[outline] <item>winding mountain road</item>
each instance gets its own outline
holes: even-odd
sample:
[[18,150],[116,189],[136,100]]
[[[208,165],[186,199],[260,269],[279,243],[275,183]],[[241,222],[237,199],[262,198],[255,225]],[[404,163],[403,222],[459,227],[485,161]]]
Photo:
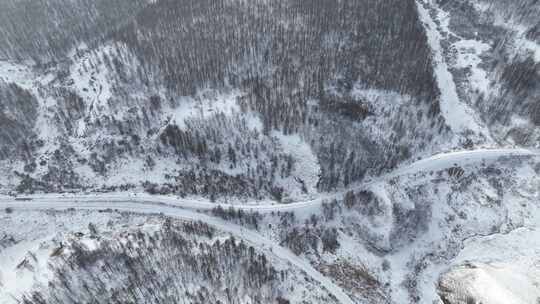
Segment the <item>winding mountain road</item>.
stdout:
[[[350,304],[354,303],[346,293],[329,279],[312,267],[310,263],[295,255],[289,250],[255,232],[229,222],[195,211],[202,210],[210,210],[219,205],[211,202],[185,199],[169,196],[155,196],[144,194],[120,194],[111,194],[66,195],[58,194],[34,195],[22,200],[7,196],[0,198],[0,207],[18,210],[64,210],[72,208],[80,210],[95,210],[112,209],[143,214],[160,214],[184,220],[197,221],[202,221],[223,231],[233,234],[266,252],[286,261],[302,270],[309,276],[321,284],[341,303]],[[401,167],[374,180],[359,185],[358,188],[367,187],[372,184],[418,173],[439,170],[456,166],[495,163],[502,157],[511,158],[530,157],[540,155],[539,150],[519,149],[481,149],[477,150],[442,153]],[[263,213],[282,211],[306,211],[318,209],[323,200],[343,195],[343,193],[336,193],[323,196],[313,200],[288,204],[243,204],[239,205],[225,204],[219,204],[225,208],[231,207],[248,211],[255,211]]]
[[[323,201],[342,197],[347,191],[334,193],[322,194],[315,199],[287,204],[280,204],[276,202],[256,202],[240,204],[213,203],[206,200],[187,199],[174,196],[158,195],[152,195],[144,193],[116,193],[94,194],[43,194],[27,196],[34,203],[47,203],[51,205],[61,202],[92,203],[111,203],[111,207],[116,203],[136,203],[157,206],[161,205],[179,207],[190,210],[196,211],[211,210],[219,206],[226,209],[231,207],[237,209],[262,213],[283,212],[303,212],[307,213],[318,210]],[[512,158],[540,156],[540,150],[516,148],[502,148],[500,149],[484,149],[457,151],[437,154],[400,167],[379,177],[352,187],[348,190],[364,189],[374,184],[398,178],[425,172],[443,170],[455,166],[464,166],[478,164],[489,164],[496,163],[501,157]],[[0,196],[0,206],[4,203],[14,202],[15,198],[8,196]]]
[[309,262],[297,256],[289,250],[255,232],[238,225],[213,217],[207,215],[176,207],[163,205],[144,204],[132,202],[123,203],[106,201],[102,202],[84,202],[84,203],[73,201],[42,202],[36,201],[13,201],[11,202],[1,202],[0,206],[7,208],[11,208],[16,212],[20,210],[65,210],[73,208],[79,210],[103,210],[112,208],[117,211],[133,212],[139,214],[160,214],[166,216],[183,220],[204,222],[220,230],[233,235],[247,242],[256,248],[287,262],[303,271],[307,275],[319,283],[342,304],[355,304],[348,295],[338,286],[314,268],[313,268]]

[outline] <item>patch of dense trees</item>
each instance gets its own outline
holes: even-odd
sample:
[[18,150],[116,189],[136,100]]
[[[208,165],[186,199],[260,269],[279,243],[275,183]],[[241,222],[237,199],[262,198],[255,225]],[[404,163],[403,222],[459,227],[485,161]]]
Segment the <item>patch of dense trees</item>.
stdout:
[[[414,1],[308,1],[300,0],[260,1],[159,1],[141,11],[134,22],[122,28],[115,38],[128,44],[144,66],[159,66],[169,89],[181,95],[193,95],[202,87],[221,88],[229,87],[242,88],[248,92],[247,105],[262,115],[265,130],[282,129],[286,134],[297,132],[309,119],[308,99],[324,99],[328,88],[335,87],[347,93],[358,80],[367,87],[375,87],[420,97],[434,103],[437,95],[431,68],[429,52],[422,27],[417,17]],[[369,112],[361,105],[339,102],[335,105],[327,103],[324,108],[349,116],[364,116]]]
[[[418,19],[414,1],[310,1],[298,0],[262,1],[159,1],[141,11],[135,20],[118,31],[115,39],[126,43],[147,70],[159,70],[169,90],[179,95],[193,95],[201,88],[240,88],[248,94],[240,101],[243,107],[261,114],[265,133],[277,129],[287,134],[309,130],[341,132],[322,128],[342,118],[361,120],[372,113],[364,103],[353,100],[335,98],[327,91],[332,88],[346,96],[358,81],[364,86],[406,94],[427,102],[432,116],[438,115],[437,91],[432,73],[430,54],[423,29]],[[318,138],[314,133],[307,136],[311,141],[324,141],[315,148],[321,162],[323,172],[319,189],[328,190],[362,178],[371,164],[380,168],[382,160],[373,155],[386,155],[385,167],[390,167],[410,155],[404,146],[394,142],[373,144],[379,139],[369,137],[364,144],[349,145],[346,141],[363,142],[362,131],[356,128],[351,138],[331,133],[334,139]],[[204,142],[196,141],[171,127],[164,136],[182,155],[191,149],[204,152]],[[331,144],[346,147],[344,153],[329,148]],[[320,106],[314,109],[308,105],[311,99],[319,100]],[[350,172],[341,172],[352,163],[356,165]],[[397,134],[404,126],[396,125]],[[189,149],[183,148],[183,144],[190,142]],[[355,150],[358,154],[351,158],[350,153]]]
[[259,224],[263,217],[260,213],[256,212],[246,212],[241,209],[235,209],[232,207],[225,209],[221,206],[217,206],[211,210],[212,215],[222,218],[222,219],[234,222],[240,225],[246,226],[259,231]]
[[219,198],[223,199],[228,197],[241,198],[256,198],[260,199],[269,196],[272,190],[272,184],[261,182],[259,183],[243,175],[231,175],[215,170],[208,170],[204,168],[197,168],[193,169],[180,171],[176,176],[171,177],[172,181],[164,184],[159,184],[148,182],[143,183],[146,192],[153,194],[176,194],[181,196],[194,195],[199,195],[207,197],[214,202]]
[[0,80],[0,160],[17,155],[21,155],[23,159],[29,159],[33,153],[32,142],[35,137],[34,128],[37,117],[38,105],[36,98],[28,91],[14,84],[7,84]]
[[[540,62],[536,62],[532,57],[521,58],[517,57],[502,70],[501,79],[506,85],[507,89],[505,93],[501,98],[504,99],[510,99],[514,102],[511,103],[512,110],[505,106],[500,113],[507,120],[512,119],[510,114],[517,110],[521,115],[528,116],[535,125],[540,127]],[[503,101],[501,100],[499,104],[503,104]]]
[[93,45],[99,41],[105,40],[110,33],[129,20],[139,10],[147,4],[146,0],[33,0],[5,0],[0,3],[0,58],[15,60],[33,60],[37,63],[46,66],[51,62],[60,61],[75,47],[82,43]]
[[[221,113],[205,121],[195,120],[187,122],[187,126],[182,129],[175,125],[168,125],[160,135],[160,142],[164,147],[163,151],[173,150],[175,155],[182,161],[195,162],[199,165],[174,175],[173,192],[180,194],[200,194],[214,198],[222,194],[234,196],[258,198],[271,197],[279,201],[282,199],[283,189],[275,183],[276,180],[290,177],[295,163],[292,157],[276,149],[276,143],[270,138],[248,127],[246,121],[240,116],[227,117]],[[226,173],[215,168],[224,167],[229,171],[242,173]]]
[[417,18],[414,1],[337,1],[321,0],[245,1],[233,0],[216,2],[208,0],[199,1],[189,0],[180,1],[164,0],[147,7],[138,14],[136,21],[122,29],[117,38],[129,44],[139,55],[142,62],[159,65],[167,77],[170,88],[187,95],[193,94],[199,88],[205,85],[212,87],[231,85],[237,87],[247,82],[259,87],[261,82],[285,97],[294,95],[293,90],[299,88],[302,99],[323,94],[325,83],[338,82],[340,87],[350,87],[359,79],[368,84],[414,95],[435,96],[434,82],[431,73],[429,54],[422,27]]

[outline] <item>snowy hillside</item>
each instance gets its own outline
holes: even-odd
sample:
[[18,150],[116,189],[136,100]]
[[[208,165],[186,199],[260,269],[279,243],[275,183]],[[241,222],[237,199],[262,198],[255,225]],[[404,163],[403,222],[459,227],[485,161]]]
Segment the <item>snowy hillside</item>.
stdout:
[[[58,17],[58,24],[70,24],[73,7],[90,5],[88,21],[74,30],[79,36],[65,30],[66,44],[50,47],[50,52],[41,54],[26,39],[16,40],[15,20],[7,19],[0,24],[0,29],[11,33],[0,49],[5,55],[0,59],[5,125],[9,130],[0,142],[0,165],[7,175],[0,183],[2,192],[114,191],[131,189],[155,193],[198,196],[214,200],[258,200],[297,201],[316,197],[317,193],[336,190],[392,167],[417,155],[425,155],[465,144],[461,137],[448,143],[454,136],[440,112],[428,43],[412,2],[372,3],[341,3],[337,6],[327,6],[325,2],[281,1],[275,3],[261,2],[225,1],[222,6],[209,1],[158,1],[149,3],[122,1],[109,5],[116,10],[100,15],[106,4],[56,0],[38,4]],[[15,15],[37,14],[42,23],[52,22],[25,1],[20,3],[24,10],[9,0],[4,9]],[[400,63],[384,60],[375,49],[369,49],[372,37],[381,37],[389,45],[381,50],[402,59]],[[377,13],[403,22],[396,32],[377,32],[382,25]],[[58,27],[45,28],[38,42],[59,34]],[[237,25],[233,18],[251,18],[249,22]],[[19,31],[32,30],[36,26],[29,21]],[[344,26],[333,16],[353,12],[343,16]],[[419,43],[396,43],[411,38]],[[268,33],[268,37],[256,36],[257,31]],[[152,23],[160,15],[162,22]],[[172,39],[160,39],[164,34]],[[16,98],[26,102],[11,102]],[[346,47],[338,46],[348,40]]]
[[[1,263],[0,282],[1,286],[0,299],[1,303],[75,303],[81,300],[103,303],[123,303],[127,301],[153,303],[173,302],[178,303],[231,303],[253,303],[267,302],[290,303],[314,302],[335,303],[326,291],[314,281],[275,256],[268,256],[246,243],[201,222],[183,222],[155,216],[151,217],[105,212],[48,212],[17,211],[2,215],[2,222],[7,225],[0,230],[2,235],[0,250]],[[25,228],[13,229],[14,225]]]
[[[309,259],[322,272],[336,279],[339,284],[352,291],[360,303],[431,303],[447,293],[454,295],[446,303],[462,303],[459,296],[471,292],[481,293],[485,288],[474,281],[462,281],[459,272],[453,276],[452,267],[467,260],[471,263],[486,263],[493,260],[481,256],[493,254],[494,261],[498,261],[498,254],[505,252],[514,253],[511,257],[501,256],[507,267],[523,267],[518,260],[536,261],[540,249],[535,242],[520,245],[527,254],[516,252],[519,247],[503,242],[494,243],[492,248],[482,248],[470,254],[468,247],[476,243],[472,240],[500,234],[512,236],[514,230],[535,229],[540,225],[540,157],[534,156],[479,158],[470,155],[466,158],[456,158],[414,171],[404,168],[400,174],[389,174],[385,179],[376,181],[356,191],[350,191],[343,198],[324,202],[314,214],[279,212],[264,216],[258,223],[259,231],[287,246],[294,252]],[[534,278],[535,272],[525,272],[523,280],[533,289],[532,298],[538,291]],[[448,287],[437,289],[439,275],[450,272]],[[355,286],[348,282],[360,274],[351,269],[358,269],[365,281]],[[451,280],[457,280],[461,285],[454,286]],[[489,291],[499,287],[489,285]],[[421,162],[414,168],[423,168]]]
[[0,303],[179,303],[254,304],[258,303],[425,304],[540,304],[538,232],[540,225],[540,2],[535,0],[65,0],[1,0],[0,5]]

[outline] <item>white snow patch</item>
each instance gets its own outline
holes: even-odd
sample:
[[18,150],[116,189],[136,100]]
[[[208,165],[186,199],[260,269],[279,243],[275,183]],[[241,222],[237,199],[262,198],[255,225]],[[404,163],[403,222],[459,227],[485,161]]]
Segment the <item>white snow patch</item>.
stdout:
[[32,89],[35,76],[28,66],[23,65],[7,61],[0,61],[0,80],[1,80],[7,83],[14,83],[25,89],[29,90]]
[[[197,94],[195,98],[191,97],[183,97],[177,102],[179,103],[178,107],[171,109],[172,114],[170,117],[171,121],[174,121],[179,128],[184,129],[186,126],[186,122],[192,119],[205,119],[218,114],[223,114],[227,116],[232,116],[242,112],[237,102],[238,98],[242,96],[241,92],[237,90],[227,93],[223,93],[210,90],[202,90]],[[262,130],[262,124],[258,118],[252,115],[246,115],[248,126],[253,129]]]
[[513,36],[514,40],[514,48],[513,50],[515,54],[531,55],[535,62],[540,62],[540,45],[534,41],[527,38],[526,35],[528,28],[515,22],[510,22],[506,21],[501,25],[515,32],[515,36]]
[[164,175],[169,175],[174,176],[176,170],[180,169],[174,160],[166,158],[156,158],[154,168],[148,168],[145,164],[144,159],[132,158],[134,159],[124,159],[119,161],[115,169],[111,170],[112,174],[106,178],[106,185],[113,185],[132,184],[137,185],[142,182],[148,181],[162,184],[168,182]]
[[[285,153],[293,157],[295,161],[292,175],[299,180],[304,182],[306,189],[309,194],[317,193],[317,185],[321,173],[321,169],[317,157],[314,153],[309,144],[303,140],[298,134],[289,135],[285,135],[282,133],[277,131],[273,131],[272,136],[278,139]],[[294,189],[297,191],[298,187],[291,187]],[[301,195],[301,193],[296,193],[296,195]]]
[[471,68],[471,74],[469,78],[472,86],[487,95],[490,84],[487,76],[487,72],[479,67],[483,60],[479,56],[484,52],[488,51],[492,48],[490,45],[479,40],[465,39],[460,37],[450,30],[450,14],[439,7],[435,6],[435,10],[437,11],[437,21],[439,21],[439,30],[442,36],[443,36],[447,39],[451,37],[460,39],[451,45],[457,50],[456,67],[461,68]]
[[532,53],[535,62],[540,62],[540,44],[537,43],[524,37],[520,37],[522,38],[518,39],[517,44],[519,46],[523,49],[527,51]]
[[[513,40],[513,50],[514,54],[531,53],[535,62],[540,62],[540,44],[527,38],[526,35],[528,27],[523,25],[520,19],[516,19],[514,15],[508,13],[510,12],[504,12],[503,14],[495,9],[493,5],[479,1],[471,1],[471,3],[477,11],[491,14],[493,24],[497,26],[502,27],[515,33],[515,35],[506,38]],[[504,14],[508,14],[505,17]]]

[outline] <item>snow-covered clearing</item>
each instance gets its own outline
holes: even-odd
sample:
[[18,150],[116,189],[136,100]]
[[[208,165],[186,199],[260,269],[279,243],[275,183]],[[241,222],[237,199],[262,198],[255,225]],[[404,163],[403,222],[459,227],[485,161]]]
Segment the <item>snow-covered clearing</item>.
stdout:
[[[242,113],[237,101],[242,96],[242,92],[237,90],[232,91],[227,93],[217,92],[213,90],[200,90],[195,97],[184,97],[177,99],[178,107],[172,108],[170,118],[179,128],[184,129],[188,120],[198,119],[202,120],[207,119],[215,115],[222,114],[226,116],[231,116]],[[248,115],[244,115],[250,128],[261,131],[262,129],[262,123],[256,116],[251,113],[247,113]]]
[[[30,290],[37,282],[48,282],[53,275],[49,270],[47,264],[49,248],[43,248],[42,244],[52,239],[52,236],[41,239],[37,239],[29,241],[24,241],[4,249],[0,248],[0,287],[0,302],[4,303],[9,302],[7,292],[11,296],[19,296]],[[28,271],[27,267],[31,267],[33,271]]]
[[6,61],[0,61],[0,80],[9,83],[14,83],[25,89],[32,89],[35,78],[34,73],[26,66]]
[[[298,135],[286,135],[277,131],[272,132],[272,136],[278,139],[284,152],[292,157],[295,161],[292,175],[299,180],[296,182],[303,182],[307,193],[305,194],[313,194],[317,193],[317,185],[321,172],[320,166],[317,157],[307,142],[306,142]],[[293,185],[282,185],[285,187],[289,186],[289,193],[300,188]],[[302,197],[303,193],[292,193],[293,198]]]
[[502,22],[501,25],[511,29],[517,34],[514,38],[514,48],[513,50],[515,54],[524,55],[531,55],[535,62],[540,62],[540,44],[534,41],[527,38],[526,36],[527,32],[527,28],[517,23],[511,22]]
[[482,63],[482,59],[478,56],[492,48],[487,44],[477,40],[460,40],[452,45],[458,50],[456,65],[457,68],[470,68],[469,82],[472,88],[477,90],[484,95],[488,95],[490,92],[490,82],[486,71],[478,66]]
[[441,44],[442,36],[436,25],[435,21],[432,17],[425,1],[417,0],[416,2],[419,15],[421,21],[425,26],[428,42],[432,50],[433,56],[435,77],[440,91],[440,105],[442,113],[445,118],[447,123],[453,132],[458,135],[466,134],[472,132],[478,136],[491,140],[488,129],[483,124],[477,116],[473,109],[468,106],[467,104],[460,100],[455,83],[444,56]]
[[471,88],[485,95],[490,94],[490,82],[486,71],[480,67],[482,60],[479,55],[492,49],[489,44],[477,39],[466,39],[457,35],[452,31],[450,29],[450,17],[449,13],[444,11],[437,5],[432,3],[431,6],[436,13],[436,19],[439,23],[438,30],[441,38],[450,41],[450,38],[459,38],[456,42],[451,43],[452,49],[456,51],[456,56],[454,66],[456,68],[463,69],[468,68],[470,71],[468,77]]

